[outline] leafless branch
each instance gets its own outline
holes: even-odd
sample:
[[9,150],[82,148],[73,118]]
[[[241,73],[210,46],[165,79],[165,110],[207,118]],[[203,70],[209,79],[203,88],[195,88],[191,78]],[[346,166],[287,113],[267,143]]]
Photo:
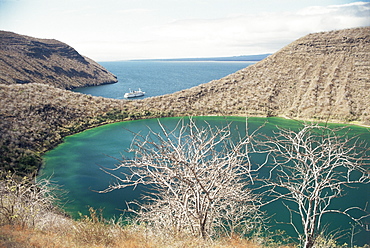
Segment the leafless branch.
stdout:
[[125,187],[141,185],[150,185],[152,190],[146,194],[144,204],[136,203],[139,210],[134,210],[138,215],[140,220],[155,228],[168,231],[173,234],[188,233],[205,238],[215,235],[215,230],[222,232],[227,235],[234,233],[244,233],[256,227],[261,221],[261,215],[259,208],[261,204],[260,196],[252,193],[247,187],[253,182],[253,173],[259,169],[262,164],[253,169],[249,159],[249,151],[255,151],[251,143],[253,135],[239,136],[236,142],[232,138],[230,124],[223,127],[213,127],[207,123],[199,127],[191,117],[187,124],[183,119],[177,124],[175,129],[169,130],[162,123],[158,122],[160,130],[157,132],[149,128],[149,135],[136,134],[129,151],[135,154],[135,158],[123,160],[116,169],[125,171],[118,176],[103,167],[104,171],[116,178],[117,182],[101,192],[106,192]]
[[[370,215],[365,209],[355,206],[343,210],[331,209],[333,199],[343,196],[345,187],[356,184],[368,184],[370,179],[367,167],[369,163],[369,152],[357,138],[348,136],[348,131],[333,129],[315,124],[305,124],[302,129],[297,132],[291,130],[281,129],[272,137],[268,137],[260,144],[271,154],[273,165],[264,186],[270,189],[271,202],[281,198],[292,204],[286,205],[290,213],[291,219],[293,214],[300,217],[300,223],[303,229],[304,247],[308,248],[313,246],[317,237],[321,233],[322,225],[322,215],[329,213],[340,213],[346,215],[360,225],[362,220]],[[357,218],[350,214],[351,210],[362,210],[364,214]],[[296,224],[292,224],[297,233],[298,231]]]

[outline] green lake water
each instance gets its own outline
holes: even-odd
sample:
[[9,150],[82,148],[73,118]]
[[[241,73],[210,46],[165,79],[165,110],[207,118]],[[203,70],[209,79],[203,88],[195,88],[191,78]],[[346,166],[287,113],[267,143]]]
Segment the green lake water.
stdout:
[[[78,217],[79,213],[88,214],[88,207],[100,208],[104,209],[104,216],[109,217],[121,215],[126,207],[126,202],[140,198],[143,189],[139,187],[134,190],[130,188],[123,189],[104,194],[100,194],[95,191],[105,189],[110,183],[115,182],[113,178],[102,171],[100,166],[111,168],[118,164],[123,155],[128,158],[132,155],[125,152],[130,146],[133,136],[132,132],[146,134],[149,126],[155,130],[159,130],[158,119],[150,119],[116,123],[94,128],[65,138],[63,143],[44,155],[44,165],[40,173],[42,176],[49,177],[67,191],[64,209],[74,217]],[[249,133],[263,124],[266,125],[259,131],[270,136],[275,129],[277,125],[284,128],[297,129],[301,124],[296,121],[279,118],[248,118],[248,127]],[[333,203],[341,209],[353,205],[364,206],[366,202],[370,202],[370,185],[348,190],[346,196]],[[281,202],[276,202],[264,208],[271,217],[271,225],[277,229],[284,229],[290,235],[295,235],[290,225],[278,224],[275,222],[288,222],[288,212]],[[200,117],[193,117],[199,125],[204,125],[204,120],[213,126],[222,126],[232,121],[232,129],[243,135],[246,131],[246,119],[242,117]],[[329,230],[345,230],[351,228],[350,220],[346,217],[333,214],[328,216],[323,220],[330,224]],[[370,129],[352,125],[350,135],[360,135],[362,140],[370,141]],[[359,246],[370,242],[370,232],[357,228],[359,232],[354,239]],[[161,118],[161,123],[171,129],[175,127],[180,118]],[[252,162],[260,163],[264,157],[252,156]],[[349,237],[340,240],[349,243]],[[341,126],[338,124],[329,124],[333,126]]]

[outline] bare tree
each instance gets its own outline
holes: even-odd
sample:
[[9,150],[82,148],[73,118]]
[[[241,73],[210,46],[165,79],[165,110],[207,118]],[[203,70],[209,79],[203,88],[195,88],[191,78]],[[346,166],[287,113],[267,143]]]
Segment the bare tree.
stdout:
[[[272,168],[267,182],[273,200],[282,199],[287,201],[285,205],[290,213],[290,221],[305,247],[313,247],[316,239],[323,231],[322,216],[329,213],[340,213],[349,217],[358,224],[368,216],[366,209],[356,206],[343,209],[332,209],[332,200],[343,196],[345,187],[355,184],[369,184],[369,172],[368,168],[369,158],[369,150],[354,137],[350,138],[345,130],[333,129],[315,124],[305,124],[301,130],[297,132],[281,128],[273,137],[267,137],[267,142],[263,143],[272,156]],[[363,211],[359,218],[352,215],[355,211]]]
[[215,128],[206,123],[204,127],[198,127],[194,120],[190,118],[187,124],[183,120],[178,123],[174,130],[169,130],[159,122],[160,132],[155,132],[152,128],[147,136],[137,134],[132,144],[130,151],[136,154],[134,159],[123,160],[115,169],[123,169],[123,173],[118,176],[109,170],[103,169],[116,178],[117,182],[102,192],[106,192],[131,186],[144,185],[150,185],[149,190],[145,197],[145,203],[136,202],[139,207],[134,210],[138,215],[140,220],[155,228],[169,232],[176,235],[189,233],[204,238],[220,234],[227,235],[235,233],[244,233],[256,228],[260,222],[261,214],[259,210],[260,202],[259,196],[252,193],[248,187],[253,181],[252,172],[259,168],[252,168],[249,159],[250,139],[253,134],[244,137],[232,138],[232,133],[229,125],[221,128]]

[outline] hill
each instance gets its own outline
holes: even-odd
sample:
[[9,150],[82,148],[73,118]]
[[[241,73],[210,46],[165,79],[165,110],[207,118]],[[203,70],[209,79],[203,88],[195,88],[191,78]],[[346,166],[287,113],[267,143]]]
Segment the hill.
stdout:
[[61,42],[51,39],[39,39],[4,31],[0,31],[0,84],[11,84],[18,83],[22,84],[31,83],[42,83],[65,89],[97,85],[117,82],[116,77],[101,66],[92,60],[79,54],[75,49]]
[[[182,91],[167,95],[137,100],[117,100],[80,94],[62,89],[80,86],[87,83],[103,83],[114,79],[111,73],[103,72],[101,77],[96,72],[87,77],[67,76],[64,71],[80,71],[82,67],[98,70],[99,66],[78,54],[75,50],[54,40],[41,40],[2,32],[0,96],[0,168],[16,170],[28,173],[36,170],[40,166],[42,153],[60,143],[63,137],[95,126],[118,121],[169,116],[199,115],[285,116],[295,118],[349,122],[357,121],[370,126],[370,78],[370,27],[359,28],[312,34],[301,38],[261,61],[226,77]],[[16,44],[4,49],[3,37],[9,37]],[[30,43],[22,53],[21,46],[16,45],[18,41]],[[60,61],[64,69],[59,71],[50,67]],[[41,41],[45,44],[51,44],[48,49],[39,51]],[[29,75],[24,71],[33,69],[41,74]],[[54,75],[54,80],[46,80],[48,75]],[[38,82],[25,84],[24,80],[32,80]]]
[[298,118],[324,120],[336,120],[347,122],[356,120],[370,125],[370,27],[358,28],[310,34],[295,41],[274,54],[259,62],[235,73],[220,79],[169,95],[145,99],[136,103],[143,108],[162,110],[170,110],[177,114],[208,115],[285,116],[293,118]]
[[267,57],[272,54],[259,54],[257,55],[246,55],[227,57],[218,57],[198,58],[183,58],[165,59],[152,59],[132,60],[135,61],[259,61]]

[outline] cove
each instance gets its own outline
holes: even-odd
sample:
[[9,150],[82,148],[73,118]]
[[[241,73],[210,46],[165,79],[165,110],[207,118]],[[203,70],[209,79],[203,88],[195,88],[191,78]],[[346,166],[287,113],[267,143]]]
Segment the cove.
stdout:
[[[140,188],[127,188],[103,194],[96,193],[95,191],[105,189],[110,183],[115,182],[113,178],[102,171],[100,166],[113,168],[123,156],[128,157],[133,156],[125,151],[129,148],[135,133],[147,134],[150,126],[154,131],[159,130],[158,119],[148,119],[110,124],[91,129],[65,138],[63,143],[44,155],[44,165],[40,172],[42,176],[49,177],[67,191],[66,202],[63,206],[65,211],[77,218],[79,213],[88,214],[88,207],[103,208],[105,217],[109,218],[115,216],[121,215],[126,207],[126,203],[139,198],[144,189]],[[272,135],[277,126],[296,130],[301,126],[301,122],[274,117],[268,118],[248,117],[247,126],[245,117],[223,117],[210,116],[206,117],[193,117],[197,124],[205,125],[204,120],[212,126],[223,126],[231,122],[231,129],[242,135],[246,134],[246,128],[250,133],[264,124],[264,127],[258,131],[267,135]],[[285,230],[288,235],[295,236],[292,228],[288,225],[275,223],[288,222],[289,213],[280,201],[268,206],[264,209],[271,218],[271,224],[274,228]],[[369,200],[370,185],[348,190],[345,197],[337,200],[334,204],[340,208],[344,208],[350,204],[355,203],[362,208]],[[329,215],[326,220],[331,223],[330,230],[346,230],[351,228],[350,221],[347,217],[336,215]],[[370,141],[370,133],[368,128],[352,126],[349,135],[359,135],[362,140]],[[369,233],[364,230],[356,229],[359,233],[354,237],[357,245],[370,244]],[[162,124],[172,130],[181,118],[160,118]],[[259,163],[264,159],[255,155],[251,162]],[[349,243],[349,237],[340,241]],[[342,126],[339,124],[329,124],[333,127]]]

